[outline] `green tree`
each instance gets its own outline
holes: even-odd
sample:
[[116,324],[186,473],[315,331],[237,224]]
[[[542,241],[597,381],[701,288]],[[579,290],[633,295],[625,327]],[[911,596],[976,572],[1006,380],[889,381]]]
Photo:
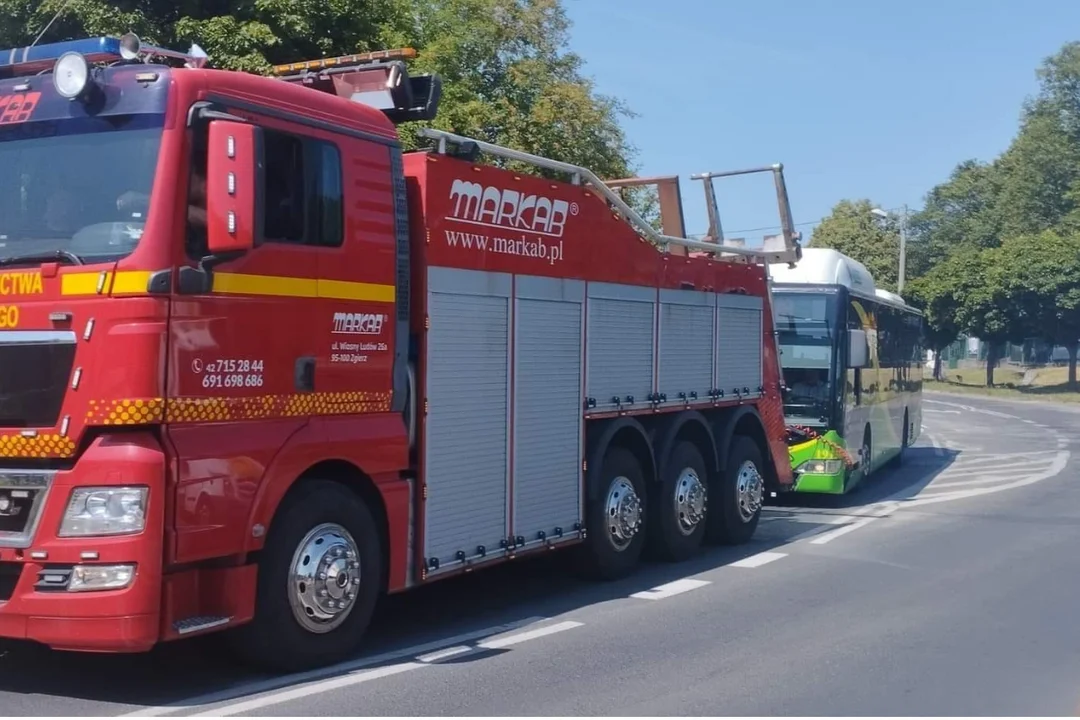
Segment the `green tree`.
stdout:
[[899,251],[899,230],[896,218],[890,218],[884,222],[870,211],[875,207],[868,199],[852,200],[845,199],[836,204],[831,213],[814,229],[808,247],[831,248],[843,253],[864,264],[873,276],[877,286],[894,292],[897,286]]
[[[267,74],[275,64],[409,45],[418,51],[412,72],[435,71],[443,76],[442,103],[435,127],[585,167],[607,180],[634,175],[636,149],[629,142],[619,122],[633,115],[619,100],[599,93],[582,71],[582,59],[567,49],[569,23],[560,0],[262,0],[235,4],[221,0],[0,0],[0,42],[9,47],[28,45],[44,30],[41,42],[134,32],[149,43],[184,49],[196,41],[210,56],[214,67]],[[656,217],[656,198],[647,188],[627,191],[628,200],[650,220]],[[400,128],[407,148],[417,147],[419,123]]]
[[910,301],[923,311],[923,337],[925,346],[935,353],[933,376],[935,380],[943,380],[941,353],[958,338],[962,330],[956,319],[960,301],[956,292],[953,270],[950,266],[950,261],[946,260],[933,268],[929,273],[913,280],[905,289],[910,297]]
[[913,214],[909,222],[909,241],[907,249],[907,272],[913,277],[921,277],[947,258],[953,251],[960,248],[973,249],[993,247],[999,244],[1002,230],[1000,198],[1003,178],[999,164],[965,160],[955,167],[948,180],[934,187],[926,196],[924,208]]
[[1001,253],[1008,259],[1002,275],[1004,296],[1011,299],[1010,304],[1022,322],[1031,328],[1032,334],[1048,342],[1065,347],[1069,354],[1068,386],[1072,390],[1077,390],[1077,355],[1080,344],[1080,234],[1062,234],[1052,231],[1045,231],[1039,235],[1010,238],[1001,245]]
[[963,331],[984,341],[988,348],[986,372],[986,387],[994,387],[994,370],[1001,357],[1005,344],[1009,342],[1021,342],[1032,334],[1035,323],[1030,306],[1025,306],[1026,297],[1014,292],[1010,280],[1010,258],[1003,248],[997,247],[977,251],[956,253],[943,265],[941,271],[951,285],[951,291],[956,304],[956,324]]

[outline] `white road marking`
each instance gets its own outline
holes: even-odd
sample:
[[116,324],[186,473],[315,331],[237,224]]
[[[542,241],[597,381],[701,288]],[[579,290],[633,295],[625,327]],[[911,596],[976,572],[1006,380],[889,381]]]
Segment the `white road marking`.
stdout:
[[327,692],[333,690],[391,676],[418,669],[432,667],[432,665],[418,662],[404,662],[318,682],[302,686],[195,714],[187,717],[215,717],[230,716]]
[[757,568],[788,556],[786,553],[764,551],[729,564],[729,567],[750,568]]
[[709,585],[711,581],[689,578],[684,578],[655,587],[650,590],[633,593],[630,597],[652,601],[664,599]]
[[564,621],[559,623],[530,630],[478,643],[478,647],[486,649],[500,649],[550,635],[580,627],[584,624],[576,621]]
[[876,517],[864,517],[852,523],[833,530],[828,531],[809,541],[812,544],[823,545],[833,540],[863,527],[880,518]]
[[[963,499],[1019,488],[1056,476],[1067,466],[1070,453],[1064,449],[1068,444],[1068,440],[1051,428],[1035,423],[1036,426],[1047,431],[1032,436],[1039,439],[1048,439],[1047,434],[1055,436],[1057,449],[1009,453],[981,453],[982,447],[949,448],[961,452],[956,459],[912,498],[906,488],[854,513],[860,517],[840,527],[822,532],[815,529],[792,538],[790,542],[803,541],[809,544],[822,545],[866,526],[897,511],[924,505]],[[933,403],[973,413],[1013,420],[1021,420],[1018,416],[955,403],[925,399],[925,403]],[[922,432],[934,449],[934,454],[940,457],[945,455],[946,449],[938,434],[927,432]],[[968,425],[961,425],[950,430],[981,432],[986,430]],[[932,470],[910,485],[918,485],[938,471]],[[1022,476],[1016,479],[1014,471],[1023,472]],[[931,491],[956,488],[942,492]],[[970,480],[960,480],[960,478],[977,478]],[[947,411],[930,411],[943,414]]]
[[209,705],[276,690],[301,683],[314,681],[406,658],[415,658],[479,639],[492,637],[533,625],[546,619],[540,615],[504,624],[358,659],[323,668],[243,684],[179,701],[170,705],[152,706],[121,715],[133,717],[153,717],[200,708]]
[[269,694],[197,713],[191,716],[229,716],[253,711],[272,705],[276,705],[410,671],[433,666],[444,660],[483,649],[501,649],[582,626],[582,622],[564,621],[558,623],[479,642],[475,647],[461,646],[450,648],[409,661],[349,674]]
[[1067,451],[1060,451],[1051,466],[1043,472],[1016,480],[1010,483],[986,487],[923,495],[921,494],[915,498],[904,503],[904,507],[912,507],[951,500],[964,499],[1018,488],[1033,484],[1057,475],[1061,473],[1067,464],[1071,454]]

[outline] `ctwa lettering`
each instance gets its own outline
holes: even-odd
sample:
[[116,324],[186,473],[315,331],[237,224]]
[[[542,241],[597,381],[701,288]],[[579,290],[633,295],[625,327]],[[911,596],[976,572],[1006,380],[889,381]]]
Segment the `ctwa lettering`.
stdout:
[[12,273],[0,274],[0,296],[43,294],[43,284],[41,272],[21,272],[19,273]]
[[459,222],[527,231],[557,237],[563,236],[567,216],[576,214],[578,204],[533,194],[524,194],[516,190],[485,186],[471,181],[456,179],[451,186],[450,199],[453,203],[452,213],[447,219]]

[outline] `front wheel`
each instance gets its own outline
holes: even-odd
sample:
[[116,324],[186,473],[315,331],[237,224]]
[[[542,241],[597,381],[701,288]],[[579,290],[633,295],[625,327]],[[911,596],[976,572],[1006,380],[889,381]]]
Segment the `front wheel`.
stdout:
[[383,572],[379,536],[370,510],[360,498],[338,483],[316,479],[299,487],[282,501],[282,508],[272,524],[259,564],[255,615],[252,621],[232,632],[232,648],[248,663],[273,670],[291,672],[339,662],[356,650],[372,616],[380,592]]
[[759,522],[764,498],[766,465],[757,443],[747,436],[738,435],[733,438],[723,472],[719,475],[717,487],[710,493],[710,497],[718,499],[718,508],[707,517],[706,539],[711,543],[734,545],[746,543],[753,535]]

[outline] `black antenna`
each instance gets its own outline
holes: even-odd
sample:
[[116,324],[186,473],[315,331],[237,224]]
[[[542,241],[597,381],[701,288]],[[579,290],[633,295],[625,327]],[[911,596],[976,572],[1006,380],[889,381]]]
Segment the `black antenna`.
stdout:
[[36,37],[29,47],[35,46],[40,40],[59,16],[60,16],[70,3],[72,0],[65,0],[65,1],[51,19]]

